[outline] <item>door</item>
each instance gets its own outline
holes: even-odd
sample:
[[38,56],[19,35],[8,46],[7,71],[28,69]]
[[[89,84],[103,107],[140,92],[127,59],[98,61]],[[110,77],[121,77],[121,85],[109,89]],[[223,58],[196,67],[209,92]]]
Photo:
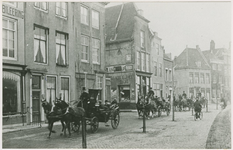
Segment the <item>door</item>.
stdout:
[[41,76],[35,76],[37,75],[33,76],[32,77],[32,122],[35,123],[40,123],[41,119],[40,121],[40,113],[41,115],[40,110],[41,106],[40,103],[41,87]]
[[40,121],[40,91],[33,91],[32,94],[32,117],[33,115],[32,119],[33,118],[32,122],[35,123],[39,123]]

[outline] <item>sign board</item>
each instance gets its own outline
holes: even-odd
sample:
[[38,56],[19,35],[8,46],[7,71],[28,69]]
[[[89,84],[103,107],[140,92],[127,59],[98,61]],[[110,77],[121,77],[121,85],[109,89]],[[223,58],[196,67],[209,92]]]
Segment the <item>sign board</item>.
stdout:
[[24,17],[24,12],[10,6],[8,6],[4,4],[2,4],[2,13],[5,14],[16,17],[21,18],[23,19]]

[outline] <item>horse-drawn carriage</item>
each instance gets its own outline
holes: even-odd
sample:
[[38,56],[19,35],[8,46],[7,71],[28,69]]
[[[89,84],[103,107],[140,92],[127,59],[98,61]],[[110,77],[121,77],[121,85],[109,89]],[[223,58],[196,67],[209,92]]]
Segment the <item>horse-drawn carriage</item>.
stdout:
[[159,101],[159,99],[155,98],[152,97],[152,98],[145,97],[145,102],[144,99],[140,97],[138,100],[137,104],[136,105],[139,117],[143,116],[143,112],[145,108],[145,117],[149,118],[150,114],[152,114],[152,118],[157,111],[158,113],[158,117],[160,117],[162,113],[162,112],[166,112],[167,116],[170,114],[171,108],[170,103],[165,101]]
[[118,127],[120,119],[120,114],[119,107],[117,103],[117,101],[113,100],[115,101],[110,102],[106,100],[104,105],[100,102],[96,102],[98,101],[96,99],[99,91],[97,90],[89,90],[90,98],[90,99],[88,102],[86,113],[86,124],[90,126],[93,133],[97,131],[99,126],[99,122],[108,123],[106,122],[111,121],[111,125],[113,129],[116,129]]
[[106,102],[104,105],[96,103],[97,101],[98,90],[89,90],[89,93],[91,96],[87,103],[87,107],[85,111],[82,107],[79,106],[83,106],[82,105],[81,101],[72,105],[67,104],[66,102],[60,99],[56,99],[54,102],[54,107],[44,99],[42,99],[42,105],[44,109],[48,122],[49,136],[47,137],[50,137],[51,133],[56,131],[52,131],[53,125],[53,123],[57,121],[61,121],[62,125],[62,130],[66,136],[66,128],[68,129],[69,135],[70,137],[71,133],[70,130],[72,130],[76,132],[78,132],[81,124],[81,121],[85,120],[86,121],[86,125],[90,125],[91,129],[93,133],[97,131],[99,126],[99,122],[105,122],[105,123],[111,120],[111,124],[113,129],[115,129],[119,126],[120,116],[119,107],[116,101],[111,102]]

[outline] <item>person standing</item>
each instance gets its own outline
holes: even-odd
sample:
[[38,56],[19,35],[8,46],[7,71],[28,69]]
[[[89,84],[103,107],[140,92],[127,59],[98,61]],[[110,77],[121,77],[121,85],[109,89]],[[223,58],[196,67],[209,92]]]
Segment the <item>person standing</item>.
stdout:
[[90,98],[89,93],[88,95],[87,90],[84,86],[82,90],[83,91],[80,97],[82,105],[82,106],[86,112],[87,107],[87,103]]

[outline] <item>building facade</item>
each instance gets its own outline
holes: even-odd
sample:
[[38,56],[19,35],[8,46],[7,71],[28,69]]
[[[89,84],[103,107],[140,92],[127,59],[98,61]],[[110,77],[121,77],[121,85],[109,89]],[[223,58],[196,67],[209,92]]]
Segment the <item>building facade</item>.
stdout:
[[2,111],[3,115],[2,119],[3,125],[6,125],[14,123],[22,123],[24,118],[22,113],[23,111],[23,106],[25,101],[25,97],[23,89],[24,88],[25,72],[26,74],[25,57],[24,34],[25,30],[24,25],[25,18],[23,14],[24,14],[24,3],[20,2],[3,2],[2,5],[2,107]]
[[106,71],[108,72],[108,76],[111,77],[111,86],[112,98],[116,98],[120,103],[120,108],[135,108],[135,104],[137,101],[139,95],[145,96],[149,89],[151,82],[151,74],[150,62],[151,58],[150,41],[150,32],[148,26],[149,21],[143,17],[141,10],[138,10],[134,3],[130,2],[131,3],[124,3],[124,4],[106,8],[106,47],[105,51],[106,65]]
[[104,36],[105,14],[105,10],[104,8],[107,3],[86,3],[64,2],[28,2],[20,4],[20,8],[24,11],[24,20],[22,20],[22,25],[18,23],[18,27],[20,35],[18,46],[21,46],[18,51],[22,51],[18,60],[20,65],[24,65],[21,68],[25,66],[25,78],[23,82],[24,87],[23,90],[24,98],[22,102],[23,111],[26,117],[24,121],[28,124],[31,124],[35,122],[45,121],[45,117],[44,112],[41,106],[41,95],[44,95],[47,101],[51,103],[57,97],[62,99],[71,104],[79,99],[82,87],[86,87],[90,93],[94,91],[98,91],[98,100],[104,101],[105,97],[110,97],[110,80],[106,76],[104,70],[105,59],[104,54],[105,40]]
[[155,96],[160,97],[164,97],[165,91],[164,89],[167,88],[163,85],[165,84],[164,79],[165,74],[164,57],[164,49],[162,45],[161,44],[161,40],[162,40],[159,36],[158,38],[158,33],[151,30],[150,29],[151,33],[151,65],[152,77],[151,75],[152,81],[151,79],[152,84],[151,84],[155,94]]
[[164,51],[164,84],[165,82],[164,87],[165,85],[164,97],[167,98],[171,93],[170,94],[171,90],[170,92],[171,87],[173,90],[173,62],[171,57],[171,53],[167,54],[166,55]]
[[201,51],[199,47],[200,46],[196,46],[196,49],[187,47],[174,61],[174,72],[175,88],[174,90],[177,96],[182,95],[183,91],[186,93],[188,98],[197,97],[200,93],[202,97],[206,97],[209,101],[210,100],[211,92],[211,68],[208,63]]

